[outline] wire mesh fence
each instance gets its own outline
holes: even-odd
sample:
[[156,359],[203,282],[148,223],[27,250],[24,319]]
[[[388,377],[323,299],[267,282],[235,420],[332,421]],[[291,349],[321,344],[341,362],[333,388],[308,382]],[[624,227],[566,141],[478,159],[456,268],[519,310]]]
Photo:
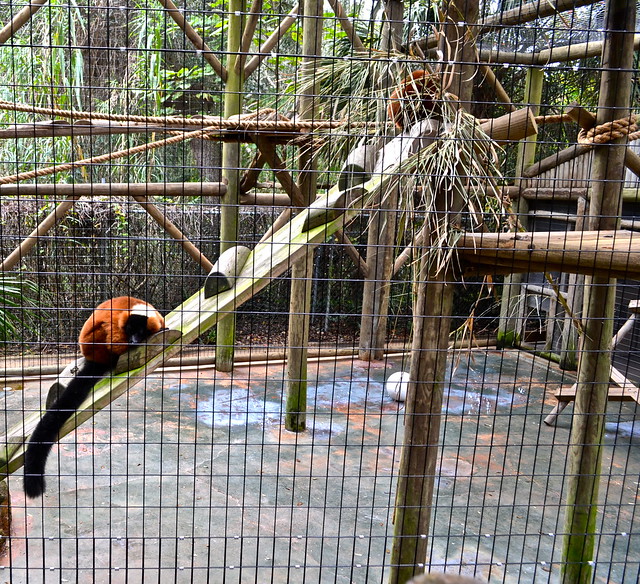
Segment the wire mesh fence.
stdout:
[[0,576],[11,582],[391,582],[637,582],[640,577],[638,499],[638,288],[637,43],[635,2],[452,2],[263,1],[72,3],[0,3],[0,248],[0,322],[3,399],[0,498]]

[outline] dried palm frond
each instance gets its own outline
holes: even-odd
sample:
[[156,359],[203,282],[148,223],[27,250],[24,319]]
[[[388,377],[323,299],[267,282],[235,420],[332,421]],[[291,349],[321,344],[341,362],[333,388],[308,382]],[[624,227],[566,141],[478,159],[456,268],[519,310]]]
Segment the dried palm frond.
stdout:
[[414,69],[424,67],[424,62],[409,59],[404,55],[372,51],[353,54],[342,59],[324,60],[305,63],[298,71],[286,90],[291,100],[290,109],[295,111],[299,95],[313,97],[311,109],[314,119],[343,120],[351,125],[342,129],[320,130],[315,133],[316,155],[326,162],[320,166],[328,171],[337,170],[354,146],[366,135],[394,133],[393,123],[387,117],[387,105],[390,95]]
[[463,111],[455,101],[442,100],[441,107],[440,133],[424,147],[390,165],[384,165],[374,188],[368,192],[366,204],[380,200],[396,190],[398,194],[398,205],[403,223],[398,232],[414,233],[414,241],[422,244],[423,252],[429,254],[429,260],[436,271],[449,268],[456,242],[464,231],[487,231],[489,223],[495,229],[502,225],[505,216],[502,202],[496,187],[500,175],[495,144],[480,128],[477,119]]

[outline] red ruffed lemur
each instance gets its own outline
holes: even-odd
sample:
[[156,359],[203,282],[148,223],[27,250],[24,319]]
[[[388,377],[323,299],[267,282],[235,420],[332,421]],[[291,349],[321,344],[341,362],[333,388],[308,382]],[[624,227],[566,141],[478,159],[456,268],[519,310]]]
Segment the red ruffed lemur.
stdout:
[[399,129],[403,129],[420,120],[432,115],[436,103],[437,87],[432,74],[423,70],[418,70],[405,77],[390,95],[387,111],[389,117]]
[[27,497],[34,498],[41,496],[45,490],[45,467],[48,456],[64,424],[76,411],[100,379],[115,366],[119,356],[123,354],[133,345],[144,343],[153,334],[165,328],[164,319],[154,307],[145,301],[127,296],[107,300],[98,306],[84,324],[79,335],[79,344],[84,361],[76,375],[72,378],[59,396],[45,413],[32,433],[25,453],[24,464],[24,490]]

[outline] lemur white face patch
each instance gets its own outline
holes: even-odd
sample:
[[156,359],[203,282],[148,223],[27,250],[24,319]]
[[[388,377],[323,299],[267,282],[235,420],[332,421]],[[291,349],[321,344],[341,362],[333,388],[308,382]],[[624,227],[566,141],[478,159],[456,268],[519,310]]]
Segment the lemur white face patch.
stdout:
[[135,304],[131,309],[131,315],[143,316],[148,318],[152,316],[159,316],[156,310],[152,307],[148,305],[144,304]]

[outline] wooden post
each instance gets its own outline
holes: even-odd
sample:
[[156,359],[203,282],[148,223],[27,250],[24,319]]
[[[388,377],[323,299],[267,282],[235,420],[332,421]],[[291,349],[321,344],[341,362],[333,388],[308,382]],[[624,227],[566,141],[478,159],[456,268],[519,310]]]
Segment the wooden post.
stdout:
[[[390,281],[393,270],[393,260],[398,194],[395,189],[388,197],[382,196],[371,206],[372,210],[368,226],[366,260],[367,269],[364,283],[359,342],[359,358],[363,360],[379,360],[383,358],[386,338],[390,289]],[[380,52],[388,52],[398,50],[402,42],[403,3],[397,0],[386,0],[385,5],[385,20],[381,35]],[[386,120],[386,109],[378,112],[379,121]],[[389,84],[390,79],[384,79],[381,88]]]
[[[287,360],[287,372],[288,380],[285,422],[286,430],[298,432],[306,430],[307,372],[307,356],[311,301],[311,293],[313,270],[313,248],[309,247],[297,262],[293,264],[291,272],[291,286]],[[321,53],[323,5],[322,0],[303,0],[303,66],[311,67]],[[316,163],[313,155],[311,142],[307,142],[300,148],[299,165],[301,172],[299,184],[304,204],[308,206],[316,198],[317,184]],[[315,117],[313,109],[314,95],[301,95],[299,101],[299,114],[301,119],[311,119]],[[312,93],[318,93],[315,84]]]
[[[523,300],[521,293],[521,285],[523,276],[519,273],[504,277],[503,289],[500,310],[499,327],[497,337],[499,346],[518,346],[522,340],[523,328],[524,323],[519,308]],[[531,68],[527,72],[525,90],[525,96],[531,108],[537,116],[542,97],[543,81],[543,70]],[[536,135],[524,139],[519,146],[516,167],[516,184],[522,184],[522,171],[534,162],[536,147]],[[520,222],[525,229],[527,225],[528,201],[523,197],[518,197],[513,208]]]
[[[586,277],[585,288],[584,319],[573,420],[569,448],[568,473],[561,576],[563,584],[588,583],[592,581],[603,435],[611,368],[610,350],[612,337],[615,295],[615,280],[600,276]],[[604,27],[605,35],[597,122],[602,124],[629,116],[633,65],[633,48],[636,14],[636,4],[630,0],[608,0]],[[595,148],[592,178],[592,189],[587,220],[589,229],[616,229],[620,219],[625,168],[624,164],[627,139],[623,138]]]
[[398,199],[398,189],[396,188],[380,201],[377,210],[373,212],[368,227],[368,239],[366,263],[367,269],[363,290],[363,297],[359,345],[359,358],[367,361],[383,359],[386,339],[388,316],[388,310],[394,261],[393,253],[396,234],[396,222]]
[[[574,318],[581,318],[584,299],[585,277],[579,274],[569,274],[567,280],[568,284],[567,297],[567,303],[572,314],[565,314],[562,331],[559,367],[568,370],[577,370],[578,362],[578,332],[574,323]],[[582,128],[587,130],[596,125],[597,121],[595,116],[578,105],[574,105],[565,112]],[[587,207],[587,196],[578,196],[577,202],[575,231],[582,231],[588,228],[585,226]]]
[[[237,244],[239,227],[239,207],[241,160],[241,142],[224,142],[222,150],[222,176],[227,182],[227,194],[222,197],[220,219],[220,254]],[[228,57],[224,104],[224,119],[242,112],[243,69],[235,66],[239,58],[242,34],[242,23],[246,0],[229,0],[229,20],[227,45]],[[216,341],[216,369],[220,371],[231,371],[233,367],[236,323],[235,313],[233,311],[218,323]]]
[[[404,421],[404,437],[397,484],[393,542],[390,565],[389,584],[402,584],[417,574],[421,574],[429,564],[429,536],[436,469],[439,448],[444,380],[446,372],[449,334],[454,285],[450,270],[439,270],[431,264],[426,253],[422,253],[414,303],[414,310],[410,376]],[[459,96],[461,107],[471,101],[474,74],[475,46],[465,27],[444,26],[444,34],[449,36],[448,42],[453,45],[457,39],[467,39],[460,52],[461,63],[457,65],[452,92]],[[472,30],[477,19],[478,0],[461,0],[459,5],[452,3],[448,8],[448,15],[456,22],[467,23]],[[441,212],[454,214],[462,210],[462,202],[459,194],[453,201],[449,193],[437,193],[441,200],[436,208]],[[431,234],[426,234],[424,244],[429,245],[432,239]],[[460,168],[460,172],[466,173],[468,169]]]
[[[578,357],[578,345],[579,339],[578,331],[574,323],[574,318],[581,318],[584,298],[585,276],[578,274],[569,274],[567,278],[567,304],[572,314],[565,314],[562,325],[562,330],[560,356],[560,360],[559,364],[562,369],[575,371],[577,369]],[[585,227],[585,218],[587,203],[586,198],[579,197],[577,203],[577,218],[575,226],[575,231],[582,231]]]

